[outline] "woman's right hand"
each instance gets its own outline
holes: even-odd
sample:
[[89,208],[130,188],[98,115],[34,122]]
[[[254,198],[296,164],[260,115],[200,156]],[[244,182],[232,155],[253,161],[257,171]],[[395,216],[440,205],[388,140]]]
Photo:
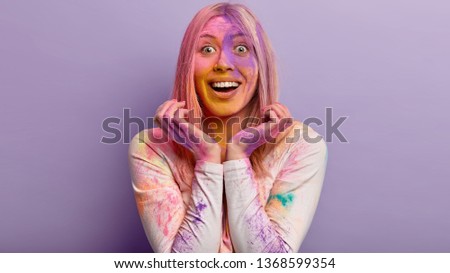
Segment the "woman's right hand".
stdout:
[[193,154],[196,160],[201,160],[220,164],[221,154],[221,148],[215,140],[203,132],[203,131],[187,121],[184,117],[186,117],[188,113],[188,109],[182,108],[186,105],[184,101],[179,102],[174,99],[173,100],[169,100],[160,105],[156,111],[155,118],[156,123],[169,138],[190,150]]

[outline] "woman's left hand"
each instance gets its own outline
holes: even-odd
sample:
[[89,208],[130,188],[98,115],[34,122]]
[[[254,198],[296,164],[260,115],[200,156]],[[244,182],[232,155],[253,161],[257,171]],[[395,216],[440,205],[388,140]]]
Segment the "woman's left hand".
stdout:
[[255,150],[260,146],[266,143],[274,143],[277,136],[287,128],[292,125],[293,120],[289,111],[286,106],[285,106],[278,102],[267,106],[261,110],[262,118],[262,123],[255,127],[249,127],[240,131],[232,137],[231,141],[227,143],[226,156],[226,160],[230,160],[248,158],[252,153]]

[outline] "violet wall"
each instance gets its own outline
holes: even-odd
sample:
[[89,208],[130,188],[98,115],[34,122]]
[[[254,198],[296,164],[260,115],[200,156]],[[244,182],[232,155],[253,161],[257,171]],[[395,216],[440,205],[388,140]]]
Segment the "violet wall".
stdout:
[[[1,122],[0,151],[0,252],[151,252],[136,210],[127,164],[127,144],[101,144],[101,137],[110,135],[101,130],[102,121],[108,117],[122,117],[123,108],[130,108],[132,116],[143,118],[152,116],[158,106],[170,96],[178,51],[184,30],[196,11],[213,1],[74,0],[16,1],[0,0],[0,115]],[[449,95],[450,87],[450,5],[448,1],[389,0],[367,1],[347,0],[325,1],[249,1],[243,1],[257,14],[270,37],[278,57],[281,85],[281,100],[298,120],[313,116],[325,120],[325,107],[333,108],[333,121],[342,116],[348,117],[340,128],[349,143],[342,143],[335,137],[328,143],[329,153],[328,169],[320,203],[311,228],[301,248],[302,252],[450,252],[450,159]],[[326,134],[324,126],[316,127],[321,134]],[[135,125],[129,134],[138,131]]]

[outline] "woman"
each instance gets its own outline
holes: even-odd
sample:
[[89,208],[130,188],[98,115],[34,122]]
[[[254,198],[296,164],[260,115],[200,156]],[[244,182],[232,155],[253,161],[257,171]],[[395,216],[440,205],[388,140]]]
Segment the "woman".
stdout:
[[[310,128],[297,121],[293,121],[287,107],[277,102],[278,88],[273,53],[268,39],[259,22],[249,9],[239,4],[220,3],[206,7],[199,11],[187,28],[180,51],[172,100],[164,102],[157,110],[155,116],[158,127],[140,132],[130,143],[129,158],[133,187],[140,216],[148,239],[155,252],[297,252],[312,220],[320,194],[326,167],[326,146],[323,140]],[[304,136],[308,132],[308,138],[320,141],[306,141]]]

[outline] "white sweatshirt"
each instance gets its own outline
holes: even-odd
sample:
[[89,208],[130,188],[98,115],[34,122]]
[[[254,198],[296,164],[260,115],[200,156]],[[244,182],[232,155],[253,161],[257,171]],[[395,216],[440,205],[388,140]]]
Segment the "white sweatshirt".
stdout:
[[325,173],[327,158],[327,149],[325,143],[313,129],[296,121],[292,128],[277,147],[272,150],[263,160],[272,177],[255,178],[249,158],[226,161],[221,164],[202,161],[197,161],[194,168],[187,173],[182,173],[179,169],[181,158],[172,142],[161,143],[162,133],[161,129],[157,128],[142,131],[133,138],[129,150],[129,160],[132,183],[139,213],[146,235],[154,252],[294,252],[298,251],[310,225],[318,203]]

